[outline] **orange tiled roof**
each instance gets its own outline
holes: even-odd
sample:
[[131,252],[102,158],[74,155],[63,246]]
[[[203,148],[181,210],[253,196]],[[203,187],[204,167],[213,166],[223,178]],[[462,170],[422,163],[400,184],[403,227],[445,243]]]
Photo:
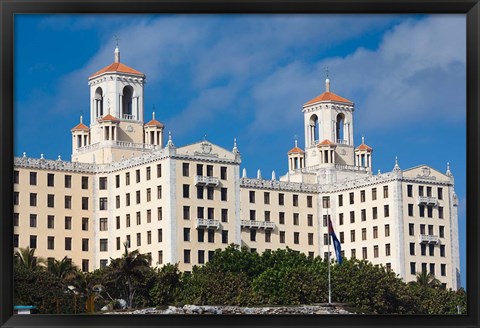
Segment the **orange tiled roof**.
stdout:
[[346,99],[335,94],[331,92],[325,92],[320,95],[304,104],[304,106],[323,101],[331,101],[344,103],[353,104],[350,100]]
[[145,126],[156,126],[162,128],[165,126],[160,122],[154,119],[151,120],[151,121],[145,124]]
[[372,151],[373,149],[367,145],[363,143],[357,147],[356,150],[363,150]]
[[110,114],[107,114],[107,115],[103,117],[100,119],[98,120],[101,121],[117,121],[119,120]]
[[85,125],[86,124],[80,123],[78,125],[71,129],[71,131],[83,130],[87,130],[88,132],[89,128]]
[[327,139],[324,140],[317,145],[317,147],[324,146],[335,145],[334,143]]
[[98,71],[89,77],[91,78],[106,72],[118,72],[144,76],[144,74],[122,63],[118,62],[115,62],[111,64]]
[[297,147],[295,147],[291,149],[288,153],[288,154],[292,154],[297,153],[303,154],[304,152],[301,148]]

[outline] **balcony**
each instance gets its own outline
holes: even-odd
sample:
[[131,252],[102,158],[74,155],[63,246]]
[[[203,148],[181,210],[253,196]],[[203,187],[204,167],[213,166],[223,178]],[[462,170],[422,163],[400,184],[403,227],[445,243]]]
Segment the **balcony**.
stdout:
[[431,205],[436,206],[438,205],[438,201],[436,197],[424,196],[419,196],[417,202],[418,200],[418,204],[427,205]]
[[196,228],[199,229],[213,229],[218,230],[220,227],[220,223],[218,220],[202,219],[197,219],[196,222]]
[[195,180],[195,186],[210,186],[217,187],[219,184],[219,179],[214,177],[208,176],[195,176],[194,182]]
[[122,119],[127,120],[136,120],[136,119],[135,115],[127,114],[122,114]]
[[273,222],[265,221],[244,220],[241,220],[241,226],[242,228],[259,229],[271,230],[275,229],[275,225]]
[[434,235],[425,235],[421,234],[420,236],[419,234],[419,243],[437,244],[441,243],[440,242],[440,240],[438,236]]

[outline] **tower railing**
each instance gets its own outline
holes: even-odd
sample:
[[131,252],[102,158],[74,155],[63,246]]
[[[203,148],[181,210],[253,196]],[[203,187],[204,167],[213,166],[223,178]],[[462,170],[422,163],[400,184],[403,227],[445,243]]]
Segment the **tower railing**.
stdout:
[[127,114],[122,114],[122,119],[129,120],[136,120],[136,119],[135,115]]

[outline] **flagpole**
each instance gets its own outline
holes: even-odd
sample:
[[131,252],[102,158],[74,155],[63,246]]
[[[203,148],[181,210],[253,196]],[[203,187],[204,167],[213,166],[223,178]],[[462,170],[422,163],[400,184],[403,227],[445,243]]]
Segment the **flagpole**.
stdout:
[[330,222],[328,214],[328,207],[327,209],[327,214],[328,238],[328,276],[328,280],[329,296],[328,294],[329,300],[329,306],[331,303],[331,284],[330,263],[331,262],[330,257],[330,247],[331,241],[330,243],[331,238],[330,233]]

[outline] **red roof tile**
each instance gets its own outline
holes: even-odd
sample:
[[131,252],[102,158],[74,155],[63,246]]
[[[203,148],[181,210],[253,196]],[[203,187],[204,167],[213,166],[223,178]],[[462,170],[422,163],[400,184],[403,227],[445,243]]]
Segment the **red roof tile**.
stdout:
[[354,104],[350,100],[346,99],[335,94],[331,92],[325,92],[320,95],[304,104],[304,106],[323,101],[331,101],[343,103]]
[[293,154],[295,153],[299,154],[303,154],[304,152],[301,148],[297,147],[295,147],[291,149],[288,153],[289,154]]
[[108,72],[116,72],[125,73],[144,76],[144,74],[122,63],[118,62],[115,62],[111,64],[98,71],[88,78],[92,78],[101,74]]
[[98,120],[101,121],[117,121],[119,120],[110,114],[107,114],[107,115],[103,117],[100,119]]
[[158,121],[154,119],[151,120],[151,121],[145,124],[145,126],[156,126],[162,128],[164,127],[164,125]]
[[327,139],[324,140],[317,145],[317,147],[326,146],[335,145],[334,143]]
[[89,129],[85,124],[81,123],[78,124],[78,125],[71,129],[71,131],[86,130],[88,131]]
[[367,145],[363,143],[357,147],[356,150],[363,150],[372,151],[373,149]]

